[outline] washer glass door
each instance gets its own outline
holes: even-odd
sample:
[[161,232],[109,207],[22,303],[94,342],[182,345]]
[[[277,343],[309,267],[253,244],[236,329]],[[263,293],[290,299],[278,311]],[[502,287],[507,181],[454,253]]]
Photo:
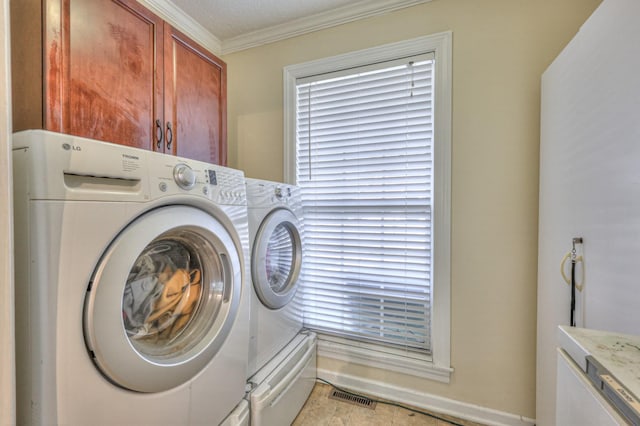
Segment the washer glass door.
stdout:
[[238,311],[242,276],[240,257],[233,238],[224,226],[212,216],[198,209],[185,206],[171,206],[152,211],[138,218],[121,233],[106,251],[95,272],[86,297],[84,320],[85,340],[96,365],[109,380],[122,387],[139,392],[156,392],[169,389],[187,381],[197,374],[217,352],[228,334]]
[[277,209],[269,214],[263,221],[256,235],[252,255],[252,275],[254,288],[261,302],[270,309],[279,309],[286,305],[293,297],[297,289],[297,281],[300,273],[302,250],[302,245],[297,217],[290,211],[285,209]]

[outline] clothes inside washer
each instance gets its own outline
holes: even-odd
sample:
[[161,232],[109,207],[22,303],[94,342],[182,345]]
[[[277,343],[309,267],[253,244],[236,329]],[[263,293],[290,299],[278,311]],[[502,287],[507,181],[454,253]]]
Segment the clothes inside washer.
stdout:
[[[173,340],[179,336],[189,322],[202,293],[201,272],[198,268],[189,269],[191,256],[187,249],[179,243],[172,241],[161,241],[149,245],[136,261],[126,283],[123,296],[123,319],[127,335],[134,340],[153,340],[158,343],[158,339]],[[180,263],[185,267],[176,267]]]

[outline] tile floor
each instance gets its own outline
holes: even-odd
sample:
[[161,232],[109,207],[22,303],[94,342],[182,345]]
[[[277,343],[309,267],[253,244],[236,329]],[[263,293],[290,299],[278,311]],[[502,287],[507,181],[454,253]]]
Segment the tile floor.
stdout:
[[381,403],[377,403],[374,409],[359,406],[346,402],[330,399],[328,397],[333,388],[325,383],[317,382],[309,398],[291,426],[405,426],[429,425],[436,426],[447,426],[459,424],[465,426],[483,426],[477,423],[456,419],[450,416],[439,415],[437,416],[450,421],[441,420],[396,406]]

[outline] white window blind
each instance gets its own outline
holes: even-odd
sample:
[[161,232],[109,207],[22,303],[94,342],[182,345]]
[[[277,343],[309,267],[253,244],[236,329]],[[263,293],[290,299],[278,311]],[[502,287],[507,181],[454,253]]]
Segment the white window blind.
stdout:
[[302,188],[305,224],[305,250],[302,300],[307,327],[331,334],[423,351],[430,352],[432,222],[433,140],[433,55],[423,55],[332,73],[297,79],[297,133],[296,172],[298,185]]

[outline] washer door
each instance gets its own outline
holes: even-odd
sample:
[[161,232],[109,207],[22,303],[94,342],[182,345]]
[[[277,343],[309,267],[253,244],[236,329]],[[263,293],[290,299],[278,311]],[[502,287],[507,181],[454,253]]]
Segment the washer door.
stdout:
[[172,388],[189,380],[201,371],[219,350],[230,331],[238,310],[241,293],[242,271],[240,257],[233,239],[225,227],[212,216],[196,208],[185,206],[169,206],[152,211],[136,219],[117,237],[107,250],[95,271],[85,299],[84,322],[85,341],[97,367],[112,382],[124,388],[140,392],[158,392]]
[[278,309],[286,305],[293,297],[297,289],[297,281],[300,273],[302,252],[301,240],[297,218],[291,211],[284,209],[277,209],[270,213],[263,221],[255,237],[252,255],[252,275],[254,288],[260,300],[267,308]]

